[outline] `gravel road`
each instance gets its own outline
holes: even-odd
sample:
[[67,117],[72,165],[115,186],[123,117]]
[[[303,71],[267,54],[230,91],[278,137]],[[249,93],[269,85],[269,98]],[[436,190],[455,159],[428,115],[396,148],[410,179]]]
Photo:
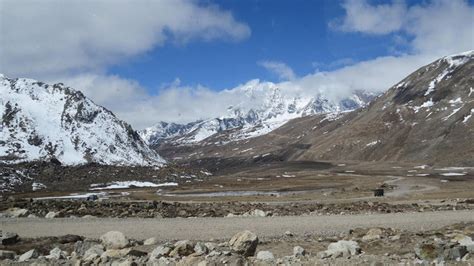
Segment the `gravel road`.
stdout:
[[111,230],[117,230],[122,232],[130,238],[141,239],[152,237],[157,237],[162,240],[188,239],[193,240],[206,240],[211,238],[222,239],[230,238],[234,233],[246,229],[256,232],[260,237],[268,237],[281,236],[288,230],[295,234],[302,234],[307,233],[325,235],[338,234],[357,227],[390,227],[414,231],[434,229],[454,223],[474,221],[474,211],[445,211],[441,212],[404,213],[388,214],[352,215],[310,216],[264,217],[208,218],[181,218],[165,219],[105,218],[66,218],[62,219],[24,218],[17,219],[7,218],[0,218],[0,230],[15,232],[22,237],[55,236],[69,234],[75,234],[93,238],[97,238],[102,234]]

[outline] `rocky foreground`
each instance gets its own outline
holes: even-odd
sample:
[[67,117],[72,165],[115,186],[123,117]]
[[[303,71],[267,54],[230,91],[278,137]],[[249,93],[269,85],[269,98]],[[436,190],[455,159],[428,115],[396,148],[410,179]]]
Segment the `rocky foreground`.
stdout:
[[468,265],[474,264],[474,223],[462,223],[430,231],[411,232],[390,228],[360,228],[350,229],[336,237],[328,237],[313,235],[294,235],[290,232],[282,232],[280,237],[269,239],[259,239],[258,235],[249,231],[243,231],[236,234],[230,239],[198,241],[182,240],[171,242],[163,242],[158,238],[151,238],[144,240],[129,239],[122,232],[110,231],[94,239],[73,235],[27,239],[10,232],[0,232],[0,263],[4,265],[31,264],[42,265],[145,265],[293,265],[338,264],[344,265],[381,263],[386,264],[395,264],[442,263]]
[[226,202],[188,203],[157,201],[143,201],[129,202],[125,201],[75,200],[11,200],[0,202],[0,217],[28,217],[32,218],[37,217],[53,218],[66,217],[112,217],[123,218],[127,217],[150,218],[228,217],[237,216],[290,216],[305,215],[360,214],[383,213],[418,212],[433,211],[460,210],[474,210],[474,198],[452,202],[444,202],[437,204],[421,203],[399,204],[392,204],[381,202],[364,201],[345,203],[288,203],[284,204],[266,203]]

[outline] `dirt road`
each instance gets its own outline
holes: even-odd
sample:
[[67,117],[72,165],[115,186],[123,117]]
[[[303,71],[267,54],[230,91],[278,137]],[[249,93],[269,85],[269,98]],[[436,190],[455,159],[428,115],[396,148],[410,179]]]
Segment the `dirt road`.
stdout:
[[163,219],[108,218],[96,219],[72,218],[58,219],[31,219],[27,218],[15,219],[4,218],[0,219],[0,230],[16,232],[22,237],[54,236],[68,234],[75,234],[93,238],[97,238],[102,234],[111,230],[117,230],[123,232],[130,238],[143,239],[150,237],[156,237],[162,240],[187,239],[194,240],[204,240],[212,238],[229,238],[236,232],[246,229],[256,232],[262,237],[282,236],[287,229],[295,234],[302,234],[307,233],[325,235],[338,234],[357,227],[393,227],[413,231],[433,229],[454,223],[474,221],[474,211],[446,211],[444,212],[404,213],[388,214],[313,216],[263,217],[259,218],[246,217],[230,218],[185,218]]

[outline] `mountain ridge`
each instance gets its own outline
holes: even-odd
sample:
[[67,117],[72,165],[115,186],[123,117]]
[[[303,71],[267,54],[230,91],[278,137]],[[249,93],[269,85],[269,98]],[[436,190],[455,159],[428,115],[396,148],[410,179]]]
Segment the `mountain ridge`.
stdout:
[[350,96],[335,100],[324,95],[320,92],[316,92],[313,96],[303,96],[299,95],[287,97],[276,84],[268,82],[261,83],[257,82],[251,82],[236,90],[243,95],[252,101],[258,98],[259,104],[253,107],[242,107],[247,104],[243,102],[233,106],[229,106],[227,114],[216,118],[195,121],[185,124],[160,122],[153,126],[138,132],[149,145],[158,146],[164,141],[175,145],[188,145],[200,142],[216,134],[231,130],[234,131],[227,141],[243,140],[266,134],[279,127],[290,120],[296,118],[321,113],[338,113],[353,110],[367,104],[376,94],[359,91],[354,91]]
[[148,147],[130,125],[119,119],[110,111],[103,107],[97,105],[85,96],[81,92],[65,86],[61,83],[51,85],[31,79],[10,79],[4,75],[0,75],[0,112],[2,116],[0,135],[0,160],[4,163],[15,163],[28,161],[56,159],[66,165],[73,165],[89,163],[129,165],[160,165],[165,161],[154,151]]
[[369,104],[352,112],[314,115],[294,119],[269,133],[252,139],[230,143],[218,135],[188,147],[180,147],[169,144],[158,147],[158,151],[167,158],[182,160],[197,161],[207,158],[226,158],[241,157],[247,160],[275,160],[332,161],[406,161],[453,166],[453,164],[474,165],[474,118],[474,51],[470,51],[463,53],[444,57],[418,69],[377,97]]

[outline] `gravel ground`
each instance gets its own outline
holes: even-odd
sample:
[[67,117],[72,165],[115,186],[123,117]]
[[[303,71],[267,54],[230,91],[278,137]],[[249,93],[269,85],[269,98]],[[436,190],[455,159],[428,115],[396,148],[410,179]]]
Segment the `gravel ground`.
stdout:
[[283,235],[285,231],[290,231],[296,235],[307,234],[332,235],[346,232],[350,229],[360,227],[389,227],[411,231],[429,230],[456,223],[474,221],[474,211],[441,211],[439,212],[404,213],[385,214],[353,215],[308,216],[264,217],[206,218],[143,219],[129,218],[57,218],[53,219],[33,218],[21,218],[17,219],[7,218],[0,218],[0,229],[4,231],[16,232],[22,237],[57,236],[68,234],[75,234],[95,238],[109,231],[114,230],[120,231],[129,237],[137,239],[145,239],[151,237],[157,237],[161,240],[187,239],[194,240],[220,239],[229,238],[238,231],[249,230],[256,232],[262,237],[278,237]]

